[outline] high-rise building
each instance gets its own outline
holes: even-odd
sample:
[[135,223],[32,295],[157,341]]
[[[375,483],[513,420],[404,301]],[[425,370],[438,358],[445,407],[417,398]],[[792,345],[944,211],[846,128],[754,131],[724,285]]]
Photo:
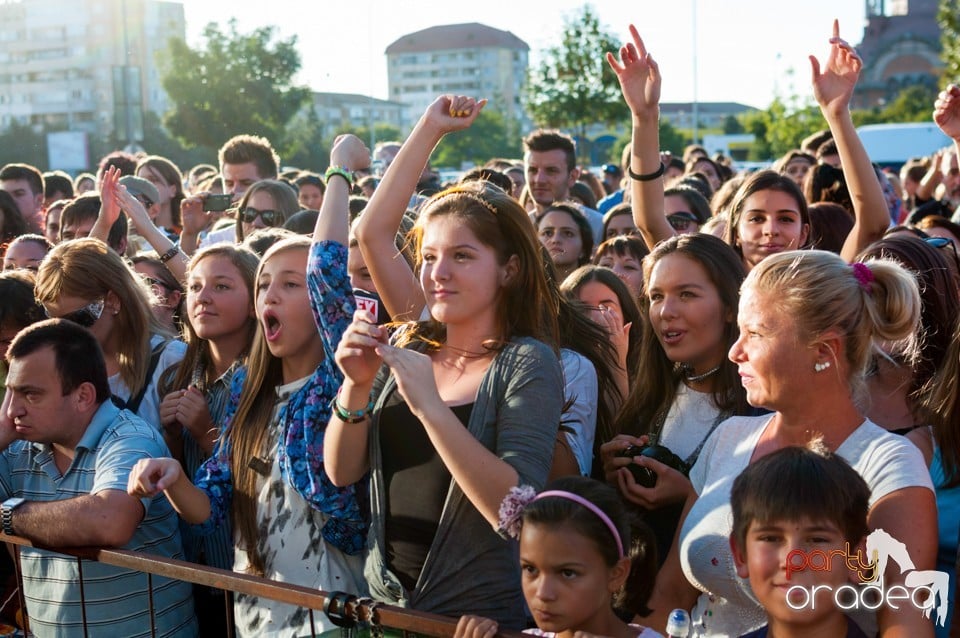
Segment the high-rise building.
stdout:
[[436,26],[403,36],[387,47],[389,100],[406,104],[404,126],[405,131],[411,127],[430,103],[440,94],[449,93],[489,98],[489,108],[497,110],[509,121],[524,122],[526,118],[521,101],[522,90],[527,76],[529,46],[514,34],[476,23]]
[[0,129],[14,122],[50,129],[63,129],[105,136],[113,133],[120,142],[142,140],[143,112],[151,111],[161,114],[169,107],[168,98],[161,85],[161,76],[157,64],[157,52],[166,49],[170,38],[186,38],[183,4],[154,0],[10,0],[0,3]]

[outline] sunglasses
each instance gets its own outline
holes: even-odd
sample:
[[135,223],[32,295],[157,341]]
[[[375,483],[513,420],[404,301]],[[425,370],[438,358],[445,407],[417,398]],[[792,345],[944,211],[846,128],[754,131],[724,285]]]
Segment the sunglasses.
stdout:
[[[102,314],[104,307],[104,299],[101,298],[77,310],[62,315],[60,319],[68,320],[86,328],[90,328],[98,321]],[[49,312],[46,316],[50,317]]]
[[142,276],[143,279],[148,285],[161,287],[166,290],[170,292],[181,290],[179,287],[171,287],[170,285],[159,279],[153,278],[154,277]]
[[667,217],[668,222],[674,230],[681,231],[685,231],[691,228],[696,222],[683,215],[673,214]]
[[267,226],[277,226],[283,222],[283,215],[280,211],[270,210],[259,210],[255,208],[247,206],[239,212],[239,217],[245,223],[253,223],[257,217],[260,217]]
[[923,241],[932,246],[938,249],[950,248],[949,252],[952,254],[954,262],[957,267],[958,271],[960,271],[960,255],[958,255],[957,248],[953,241],[948,238],[941,237],[930,236],[923,238]]

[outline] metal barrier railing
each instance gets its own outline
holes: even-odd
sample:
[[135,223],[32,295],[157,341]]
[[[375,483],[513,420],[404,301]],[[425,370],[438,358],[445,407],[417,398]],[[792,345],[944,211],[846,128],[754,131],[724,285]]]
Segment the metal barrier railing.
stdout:
[[[81,582],[81,605],[84,606],[82,560],[88,560],[145,573],[148,579],[151,620],[151,635],[155,636],[152,576],[156,575],[222,590],[258,596],[301,607],[309,610],[311,624],[316,635],[315,613],[326,614],[333,620],[347,624],[367,623],[376,634],[381,628],[401,631],[406,638],[410,633],[425,636],[453,637],[457,619],[379,603],[341,592],[328,592],[192,563],[133,551],[105,548],[49,548],[33,544],[28,539],[0,534],[0,541],[15,545],[14,560],[25,631],[29,628],[20,563],[20,546],[32,547],[76,558]],[[525,635],[519,632],[500,632],[499,636],[506,638],[518,638]],[[84,628],[86,632],[86,618],[84,610]]]

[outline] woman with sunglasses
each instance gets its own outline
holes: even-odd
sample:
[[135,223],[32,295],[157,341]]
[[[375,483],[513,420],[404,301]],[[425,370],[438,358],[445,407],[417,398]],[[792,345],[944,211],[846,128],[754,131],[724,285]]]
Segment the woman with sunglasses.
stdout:
[[256,182],[244,193],[238,205],[236,231],[236,238],[237,244],[243,242],[244,238],[257,229],[271,227],[281,227],[288,218],[300,210],[297,194],[293,188],[284,182],[277,180],[268,179]]
[[131,410],[149,423],[161,428],[157,382],[165,370],[179,363],[185,351],[185,343],[174,339],[174,335],[160,324],[151,308],[151,293],[145,281],[115,252],[98,239],[87,237],[62,243],[54,247],[40,266],[35,290],[36,298],[44,307],[48,316],[71,320],[87,328],[96,336],[105,356],[111,393]]

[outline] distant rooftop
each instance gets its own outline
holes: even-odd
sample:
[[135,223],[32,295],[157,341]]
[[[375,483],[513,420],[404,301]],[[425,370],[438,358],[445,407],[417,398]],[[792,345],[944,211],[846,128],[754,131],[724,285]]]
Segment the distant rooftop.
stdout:
[[469,23],[465,24],[435,26],[403,36],[392,43],[386,49],[385,54],[417,53],[430,51],[472,48],[492,48],[497,47],[524,50],[529,50],[529,46],[522,40],[510,32],[497,29],[478,23]]
[[313,92],[314,100],[322,100],[329,103],[356,103],[361,102],[371,105],[394,106],[404,106],[399,102],[384,100],[360,94],[348,93]]
[[[700,114],[719,113],[736,113],[756,110],[754,107],[734,102],[698,102],[697,109]],[[676,103],[661,103],[660,108],[661,112],[673,113],[680,112],[692,112],[693,108],[693,102],[678,102]]]

